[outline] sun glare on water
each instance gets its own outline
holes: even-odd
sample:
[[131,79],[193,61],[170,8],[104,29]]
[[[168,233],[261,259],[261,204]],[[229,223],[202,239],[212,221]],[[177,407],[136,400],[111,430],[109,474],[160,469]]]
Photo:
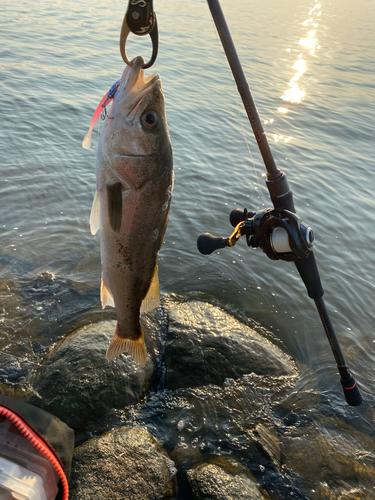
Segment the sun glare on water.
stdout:
[[[284,91],[284,94],[280,97],[285,101],[299,104],[306,95],[305,90],[300,89],[297,82],[306,70],[307,68],[306,59],[304,59],[302,54],[299,55],[292,68],[296,70],[296,74],[292,78],[288,84],[290,88]],[[314,27],[308,30],[307,37],[299,39],[299,45],[308,50],[310,54],[314,54],[316,48],[321,48],[317,45],[316,28],[318,27],[318,23],[314,21],[314,15],[321,16],[321,4],[317,3],[313,8],[311,8],[308,14],[309,18],[305,20],[302,24],[308,28]],[[290,48],[286,50],[290,52]]]
[[[288,83],[288,87],[280,97],[287,103],[300,104],[306,96],[306,91],[302,87],[303,83],[301,78],[307,70],[309,58],[315,54],[315,50],[321,48],[318,44],[317,31],[319,24],[315,19],[321,17],[321,4],[317,3],[307,14],[308,17],[301,24],[307,29],[306,36],[300,39],[298,43],[298,47],[294,48],[289,47],[285,49],[287,53],[299,52],[295,61],[292,67],[295,73]],[[276,143],[281,141],[287,143],[292,140],[292,136],[285,136],[278,134],[272,134],[273,139]],[[281,105],[277,110],[280,114],[287,114],[290,109]],[[275,120],[265,120],[265,125],[270,124]]]
[[297,59],[292,68],[298,71],[297,72],[287,85],[291,88],[284,91],[284,95],[280,97],[285,101],[296,103],[300,103],[306,93],[305,91],[300,89],[297,82],[302,75],[306,70],[306,60],[302,59]]

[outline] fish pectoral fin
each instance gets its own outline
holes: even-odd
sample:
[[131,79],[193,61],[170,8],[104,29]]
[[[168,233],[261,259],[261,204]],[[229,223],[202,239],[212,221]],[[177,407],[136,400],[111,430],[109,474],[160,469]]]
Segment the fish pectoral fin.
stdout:
[[107,197],[108,215],[111,228],[118,233],[120,231],[122,220],[122,188],[121,183],[117,182],[112,182],[106,185],[107,191]]
[[95,235],[100,228],[100,200],[99,195],[97,190],[96,190],[91,210],[89,224],[90,222],[90,230],[93,236],[94,235]]
[[102,276],[101,283],[100,296],[103,310],[106,306],[116,307],[115,306],[113,296],[107,287]]
[[160,302],[160,289],[158,275],[158,267],[156,264],[152,280],[151,281],[150,286],[144,299],[141,305],[140,314],[148,312],[155,308],[159,306]]
[[131,339],[127,338],[121,338],[118,333],[118,324],[116,324],[114,335],[108,348],[106,354],[106,358],[109,362],[114,359],[121,354],[125,352],[129,353],[134,361],[143,367],[146,365],[147,359],[146,347],[145,347],[143,330],[141,328],[141,336],[136,340]]

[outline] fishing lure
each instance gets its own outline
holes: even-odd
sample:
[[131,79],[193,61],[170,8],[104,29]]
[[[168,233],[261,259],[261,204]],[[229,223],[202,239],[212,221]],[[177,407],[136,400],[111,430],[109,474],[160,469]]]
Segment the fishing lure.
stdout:
[[92,131],[100,115],[102,114],[103,110],[106,111],[106,107],[113,99],[116,93],[120,86],[120,80],[119,80],[113,84],[109,90],[101,100],[95,112],[91,121],[89,129],[82,143],[82,146],[87,149],[91,147],[91,137]]

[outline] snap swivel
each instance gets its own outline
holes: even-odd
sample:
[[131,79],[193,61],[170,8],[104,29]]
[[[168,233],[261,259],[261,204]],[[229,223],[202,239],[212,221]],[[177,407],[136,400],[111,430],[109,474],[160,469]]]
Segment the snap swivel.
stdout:
[[143,36],[149,34],[152,42],[152,55],[150,61],[143,65],[143,69],[151,67],[154,63],[156,59],[158,51],[158,31],[156,15],[153,9],[153,0],[129,0],[128,8],[124,17],[120,37],[120,50],[122,58],[127,65],[132,66],[126,52],[126,43],[129,33],[131,32],[136,35]]

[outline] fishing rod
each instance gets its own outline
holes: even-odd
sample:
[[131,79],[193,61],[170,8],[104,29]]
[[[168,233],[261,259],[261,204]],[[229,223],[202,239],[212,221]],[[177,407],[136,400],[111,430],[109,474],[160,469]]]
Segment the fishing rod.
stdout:
[[[254,248],[260,247],[271,260],[293,261],[306,287],[309,297],[314,300],[338,368],[346,402],[353,407],[362,404],[361,395],[354,379],[346,363],[323,300],[324,293],[313,251],[314,235],[312,229],[304,223],[296,213],[292,193],[285,174],[277,168],[246,79],[221,7],[218,0],[207,0],[215,24],[236,83],[267,171],[266,183],[274,208],[268,208],[254,212],[237,209],[230,213],[230,223],[235,229],[230,237],[215,237],[208,233],[201,234],[197,241],[198,250],[203,254],[207,255],[218,249],[233,245],[244,235],[248,245]],[[126,53],[125,45],[130,32],[139,36],[150,35],[153,46],[151,60],[142,68],[150,68],[157,58],[158,46],[158,33],[156,15],[153,9],[153,0],[129,0],[128,8],[125,14],[120,34],[120,52],[125,63],[131,65]]]
[[209,254],[218,249],[234,245],[241,236],[245,235],[248,245],[254,248],[260,247],[270,259],[277,260],[294,261],[298,271],[306,287],[308,294],[314,301],[336,362],[346,401],[350,406],[359,406],[362,402],[362,397],[354,379],[348,368],[328,314],[323,297],[324,293],[313,251],[314,235],[312,229],[304,224],[300,217],[296,213],[292,193],[284,173],[277,168],[273,157],[245,76],[220,4],[218,0],[207,0],[212,16],[248,117],[267,171],[266,183],[274,208],[269,208],[255,212],[237,209],[230,214],[230,221],[235,230],[229,238],[215,237],[208,233],[204,233],[200,235],[197,242],[198,250],[203,254]]

